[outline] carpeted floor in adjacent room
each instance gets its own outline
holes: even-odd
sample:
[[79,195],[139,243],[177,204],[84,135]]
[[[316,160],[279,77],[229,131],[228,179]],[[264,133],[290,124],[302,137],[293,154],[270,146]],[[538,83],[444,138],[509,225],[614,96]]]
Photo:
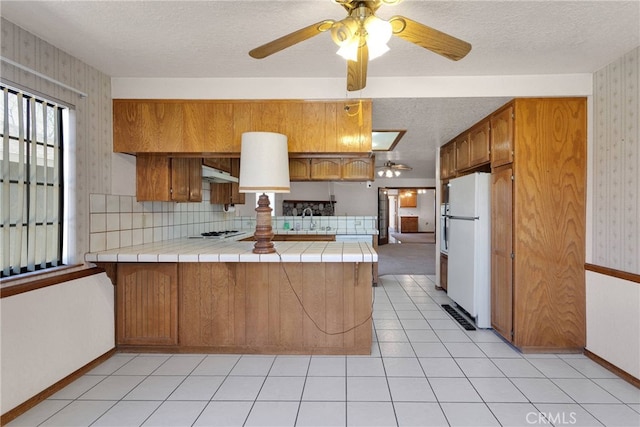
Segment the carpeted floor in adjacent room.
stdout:
[[377,249],[379,259],[378,264],[378,273],[380,276],[385,275],[405,275],[409,274],[430,275],[435,275],[435,244],[415,243],[402,243],[400,244],[388,244],[379,246]]

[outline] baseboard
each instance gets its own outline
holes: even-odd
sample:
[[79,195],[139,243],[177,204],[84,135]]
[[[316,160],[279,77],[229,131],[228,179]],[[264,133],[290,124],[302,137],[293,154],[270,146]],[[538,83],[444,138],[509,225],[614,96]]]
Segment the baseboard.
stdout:
[[35,406],[68,385],[106,360],[116,353],[116,349],[114,348],[78,369],[66,377],[55,383],[31,398],[0,416],[0,427],[5,425]]
[[621,369],[595,354],[586,349],[584,351],[584,355],[605,368],[610,371],[617,375],[626,381],[638,388],[640,388],[640,380],[627,372]]

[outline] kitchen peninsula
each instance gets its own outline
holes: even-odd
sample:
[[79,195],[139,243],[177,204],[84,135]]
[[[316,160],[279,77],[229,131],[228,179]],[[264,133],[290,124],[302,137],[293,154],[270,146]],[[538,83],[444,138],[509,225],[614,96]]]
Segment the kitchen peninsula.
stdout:
[[116,339],[119,350],[133,351],[283,354],[369,354],[371,349],[372,269],[378,258],[373,246],[367,242],[286,241],[276,243],[277,253],[260,255],[252,253],[253,241],[239,241],[239,237],[221,241],[183,238],[86,254],[86,260],[105,268],[116,287]]

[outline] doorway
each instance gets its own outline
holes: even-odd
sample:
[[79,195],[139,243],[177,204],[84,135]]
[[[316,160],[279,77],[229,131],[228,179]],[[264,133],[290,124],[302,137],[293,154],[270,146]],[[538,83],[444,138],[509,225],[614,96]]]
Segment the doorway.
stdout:
[[436,195],[435,187],[379,187],[378,192],[378,229],[379,233],[378,244],[401,243],[403,237],[408,242],[435,243],[435,230],[437,222]]

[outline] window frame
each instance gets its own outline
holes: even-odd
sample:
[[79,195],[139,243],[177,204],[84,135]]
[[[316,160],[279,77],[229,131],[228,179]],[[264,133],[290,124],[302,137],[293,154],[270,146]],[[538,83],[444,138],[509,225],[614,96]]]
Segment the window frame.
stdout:
[[[58,151],[54,154],[57,170],[57,176],[53,176],[51,182],[47,174],[47,164],[44,165],[44,179],[41,183],[36,172],[34,188],[57,186],[57,216],[48,216],[45,211],[43,221],[35,222],[35,227],[50,226],[57,225],[57,232],[55,238],[55,257],[48,261],[46,248],[43,262],[34,263],[33,270],[23,263],[21,258],[19,270],[14,266],[3,266],[0,270],[0,277],[3,281],[37,273],[45,273],[49,270],[65,267],[65,240],[67,220],[66,201],[66,173],[65,166],[67,153],[65,136],[68,129],[68,112],[70,108],[64,104],[53,100],[49,97],[35,94],[29,91],[18,89],[0,81],[0,88],[3,94],[1,102],[5,103],[4,90],[22,100],[23,105],[17,106],[25,113],[23,128],[23,143],[25,147],[24,160],[24,182],[9,178],[9,185],[25,185],[24,204],[25,210],[21,219],[26,235],[24,239],[28,259],[30,250],[34,251],[38,241],[33,241],[34,248],[30,248],[29,227],[29,220],[30,212],[35,209],[30,190],[32,186],[31,175],[33,150],[38,150],[38,146],[45,151],[50,149]],[[53,142],[45,136],[41,142],[34,132],[34,121],[37,130],[37,122],[33,116],[39,109],[43,114],[43,123],[47,108],[55,108],[53,120],[53,132],[57,134],[58,143]],[[20,130],[16,136],[9,133],[8,139],[20,144]],[[4,185],[6,179],[3,174],[0,178],[0,185]],[[0,131],[0,140],[4,141],[4,127]],[[14,223],[9,222],[9,228],[18,227],[18,222]],[[4,229],[4,224],[0,222],[0,230]],[[48,129],[43,129],[44,134],[48,135]],[[5,269],[9,269],[9,274],[5,274]],[[45,198],[48,190],[44,190]],[[37,189],[34,194],[37,198]],[[4,109],[9,107],[5,104]]]

